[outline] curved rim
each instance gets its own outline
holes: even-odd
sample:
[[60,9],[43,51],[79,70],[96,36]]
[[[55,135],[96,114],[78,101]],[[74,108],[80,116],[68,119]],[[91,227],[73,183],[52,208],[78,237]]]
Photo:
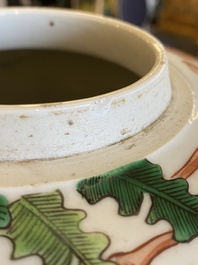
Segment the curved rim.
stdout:
[[[29,171],[30,166],[40,168],[36,174],[39,178],[40,183],[52,182],[57,181],[62,181],[73,180],[80,177],[85,178],[89,175],[90,170],[96,172],[93,174],[99,174],[128,163],[146,157],[152,161],[155,157],[155,161],[166,165],[167,159],[169,160],[170,172],[176,167],[175,163],[181,163],[174,159],[177,155],[178,151],[174,143],[176,141],[185,149],[188,143],[188,147],[194,150],[195,144],[193,141],[188,142],[190,132],[192,140],[196,132],[197,122],[190,123],[189,120],[192,114],[193,104],[196,97],[195,91],[192,91],[192,72],[188,72],[188,80],[183,75],[183,71],[179,72],[178,65],[179,61],[178,57],[176,62],[171,60],[169,64],[170,68],[170,75],[172,80],[173,92],[174,95],[169,106],[161,118],[147,129],[136,135],[116,144],[97,150],[80,154],[69,157],[52,158],[20,161],[12,161],[12,167],[10,167],[10,161],[0,161],[1,166],[2,185],[6,187],[13,187],[13,172],[15,172],[17,178],[22,186],[27,185],[33,185],[38,184],[38,178],[35,178],[35,171]],[[53,168],[49,179],[48,172],[44,169],[48,168],[53,159]],[[79,157],[81,162],[80,167],[81,177],[77,173],[79,162]],[[46,177],[46,179],[40,180],[40,176]],[[175,55],[169,52],[169,57]],[[60,174],[56,174],[58,169]],[[108,160],[106,158],[108,152]],[[164,154],[166,158],[164,161]],[[66,170],[67,174],[65,175]]]
[[[172,93],[168,68],[168,64],[164,47],[153,37],[138,28],[117,20],[102,17],[80,12],[49,9],[35,9],[24,8],[20,9],[5,10],[6,12],[0,11],[0,15],[16,12],[16,15],[24,14],[24,19],[28,18],[32,23],[38,20],[36,30],[45,17],[44,22],[52,18],[59,19],[65,23],[71,20],[75,22],[71,30],[79,29],[79,25],[82,25],[81,30],[85,30],[85,35],[91,32],[87,29],[96,27],[100,33],[97,41],[106,35],[109,45],[98,49],[99,46],[93,45],[97,50],[98,55],[106,57],[119,62],[136,68],[143,77],[136,83],[112,92],[93,97],[71,101],[39,104],[23,105],[0,105],[0,125],[1,129],[0,134],[3,140],[0,144],[0,148],[2,151],[0,155],[0,161],[6,160],[15,161],[68,157],[73,155],[91,151],[120,142],[139,133],[158,119],[164,112],[170,104]],[[88,42],[83,42],[91,53],[96,51],[91,50],[89,44],[90,38],[85,38]],[[113,41],[118,41],[113,53],[107,49],[112,48]],[[19,23],[25,22],[20,19],[16,20],[16,28]],[[6,49],[6,41],[1,47]],[[45,45],[50,45],[49,38],[47,41]],[[68,45],[68,46],[63,43],[63,47],[73,47]],[[129,51],[134,51],[131,56],[129,56]],[[64,31],[57,31],[60,35]],[[15,45],[20,48],[21,43]],[[44,33],[45,27],[40,32]],[[125,50],[125,53],[117,52]],[[10,25],[14,27],[13,21]],[[22,37],[26,35],[18,35]],[[37,46],[41,45],[41,41]]]
[[156,57],[155,63],[148,73],[146,74],[137,81],[125,87],[118,89],[114,91],[87,98],[78,99],[69,101],[54,102],[50,103],[20,104],[0,104],[0,109],[6,110],[9,109],[15,109],[32,110],[37,109],[37,110],[49,107],[58,108],[61,106],[72,107],[78,105],[78,106],[93,102],[94,101],[106,97],[110,98],[116,96],[121,97],[123,93],[133,89],[136,94],[140,90],[142,85],[154,79],[166,68],[167,58],[164,46],[153,36],[148,33],[140,28],[131,24],[115,19],[110,18],[85,12],[69,10],[63,10],[58,8],[54,8],[22,7],[15,7],[7,8],[5,7],[0,9],[0,16],[8,14],[15,14],[17,15],[26,13],[33,14],[38,13],[43,14],[52,12],[53,13],[64,15],[66,13],[72,15],[76,15],[89,18],[93,20],[101,22],[110,26],[120,28],[130,33],[131,32],[146,43],[150,44],[150,46],[153,50]]

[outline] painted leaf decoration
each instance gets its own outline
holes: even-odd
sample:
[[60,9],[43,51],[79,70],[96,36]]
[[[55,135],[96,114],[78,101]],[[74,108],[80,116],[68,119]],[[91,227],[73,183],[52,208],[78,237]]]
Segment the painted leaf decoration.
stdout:
[[138,214],[143,200],[144,193],[149,193],[152,201],[152,205],[147,217],[146,222],[149,224],[154,224],[161,219],[165,219],[172,225],[174,232],[174,239],[180,242],[185,242],[190,240],[194,237],[198,235],[198,196],[194,196],[188,193],[188,185],[187,181],[183,179],[167,180],[163,179],[163,173],[160,166],[151,163],[147,160],[141,160],[108,172],[104,174],[80,181],[78,184],[77,189],[87,200],[90,204],[94,204],[104,198],[109,196],[115,198],[119,205],[119,214],[123,216],[128,216]]
[[2,195],[0,195],[0,228],[4,228],[8,226],[11,220],[10,213],[8,207],[8,202],[6,198]]
[[63,207],[63,199],[60,192],[56,192],[23,196],[20,200],[10,205],[10,210],[12,217],[12,224],[4,235],[8,237],[13,241],[15,248],[12,257],[16,259],[31,255],[39,255],[43,260],[44,264],[49,265],[100,265],[112,265],[114,262],[106,262],[101,259],[101,254],[108,245],[108,238],[102,234],[94,233],[83,233],[79,227],[79,222],[85,218],[85,213],[80,210],[71,210]]

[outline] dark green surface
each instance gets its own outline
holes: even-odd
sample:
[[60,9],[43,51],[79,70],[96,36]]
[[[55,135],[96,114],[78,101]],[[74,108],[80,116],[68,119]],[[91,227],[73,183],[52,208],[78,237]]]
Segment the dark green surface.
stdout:
[[4,228],[9,225],[9,224],[11,220],[10,212],[9,211],[8,206],[8,202],[6,198],[2,195],[0,195],[0,228]]
[[180,242],[185,242],[192,239],[198,235],[198,196],[194,196],[188,193],[188,185],[187,181],[183,179],[167,180],[163,179],[163,173],[161,169],[158,165],[153,164],[146,160],[141,160],[121,167],[101,175],[88,179],[83,180],[78,183],[77,189],[87,200],[90,204],[94,204],[106,197],[111,197],[115,198],[119,205],[119,214],[123,216],[137,215],[141,208],[144,193],[149,193],[152,203],[151,207],[148,211],[148,215],[145,221],[149,224],[154,224],[162,219],[166,220],[172,225],[174,233],[174,239]]
[[43,103],[65,101],[90,97],[109,92],[126,86],[140,79],[132,72],[116,64],[91,56],[63,51],[47,50],[12,50],[8,51],[0,51],[0,71],[1,89],[0,104],[16,104],[39,103]]

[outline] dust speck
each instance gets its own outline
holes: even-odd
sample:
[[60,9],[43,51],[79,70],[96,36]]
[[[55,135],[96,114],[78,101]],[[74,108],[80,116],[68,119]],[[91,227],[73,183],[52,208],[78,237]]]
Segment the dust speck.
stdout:
[[74,123],[74,121],[73,120],[69,120],[68,123],[71,127]]

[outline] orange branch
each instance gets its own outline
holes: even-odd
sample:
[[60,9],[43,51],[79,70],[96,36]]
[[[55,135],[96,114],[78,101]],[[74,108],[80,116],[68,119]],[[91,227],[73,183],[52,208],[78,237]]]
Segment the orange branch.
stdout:
[[177,242],[172,239],[172,232],[169,232],[162,234],[153,238],[134,250],[130,252],[124,253],[116,253],[109,257],[109,259],[113,261],[118,263],[120,265],[149,265],[152,260],[158,255],[165,250],[177,244]]
[[[172,231],[165,233],[157,236],[148,241],[134,250],[127,252],[117,253],[110,256],[109,259],[119,264],[120,265],[149,265],[154,258],[167,249],[178,244],[172,237]],[[198,168],[198,148],[197,148],[192,155],[188,160],[183,166],[182,168],[178,170],[175,174],[173,174],[171,178],[176,178],[181,177],[186,179],[192,175]]]
[[171,177],[171,178],[180,177],[187,179],[188,178],[198,169],[198,148],[197,148],[186,163],[185,163],[181,169],[180,169],[175,173]]

